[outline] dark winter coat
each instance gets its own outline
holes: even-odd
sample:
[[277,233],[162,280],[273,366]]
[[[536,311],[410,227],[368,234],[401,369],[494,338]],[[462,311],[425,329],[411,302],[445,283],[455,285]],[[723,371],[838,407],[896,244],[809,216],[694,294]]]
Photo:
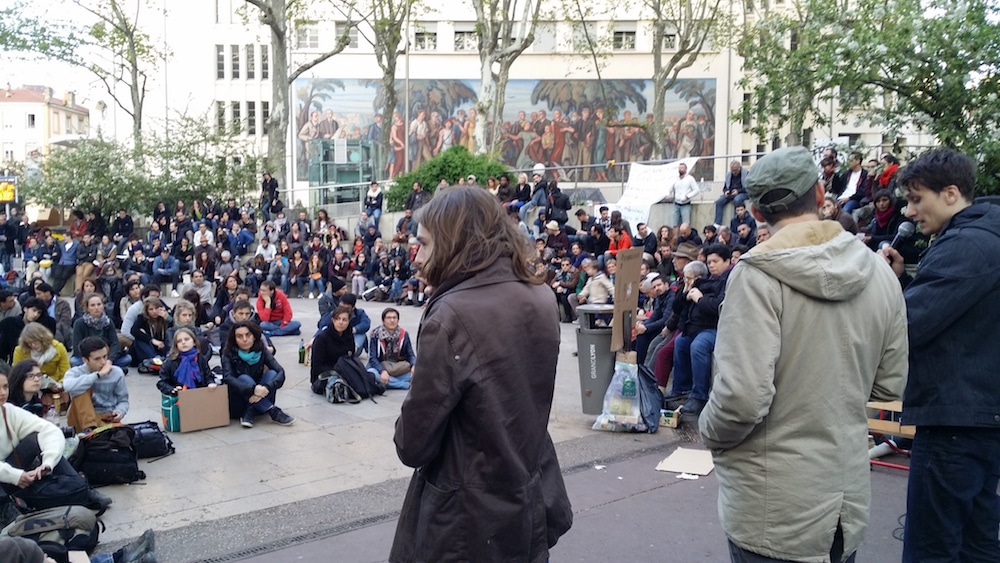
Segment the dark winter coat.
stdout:
[[549,549],[572,525],[572,512],[547,426],[551,407],[560,338],[554,298],[550,287],[523,283],[513,275],[510,258],[502,258],[480,273],[441,283],[427,307],[418,335],[418,353],[410,390],[397,421],[394,440],[400,460],[416,469],[403,504],[389,560],[395,562],[428,561],[547,561]]

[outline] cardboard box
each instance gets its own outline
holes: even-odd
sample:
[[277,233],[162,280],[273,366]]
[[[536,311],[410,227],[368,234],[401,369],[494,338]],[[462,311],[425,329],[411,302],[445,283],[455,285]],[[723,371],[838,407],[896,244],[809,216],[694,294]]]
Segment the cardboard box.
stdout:
[[679,425],[680,415],[674,411],[662,409],[660,413],[659,427],[677,428]]
[[188,432],[217,427],[226,426],[230,423],[228,393],[228,385],[220,385],[214,388],[203,388],[181,390],[176,397],[164,395],[161,402],[164,428],[169,432]]

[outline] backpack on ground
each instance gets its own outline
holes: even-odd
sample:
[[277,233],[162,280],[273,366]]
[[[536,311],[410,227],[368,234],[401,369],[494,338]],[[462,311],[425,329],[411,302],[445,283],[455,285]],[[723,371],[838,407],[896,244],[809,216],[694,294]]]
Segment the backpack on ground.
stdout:
[[25,538],[40,544],[51,543],[59,544],[70,550],[82,550],[92,554],[99,541],[100,523],[95,511],[81,506],[59,506],[20,516],[0,531],[0,535]]
[[[374,403],[374,396],[384,394],[385,389],[364,366],[360,361],[353,357],[346,356],[339,358],[333,370],[342,382],[361,399],[371,399]],[[327,381],[327,390],[331,387],[330,379]],[[351,403],[360,401],[347,401]],[[332,385],[338,385],[335,381]]]
[[145,478],[145,473],[138,469],[137,456],[133,444],[136,432],[130,426],[117,423],[100,427],[81,437],[80,444],[70,461],[74,468],[81,472],[91,485],[106,485],[131,483]]
[[129,424],[129,426],[134,430],[135,434],[132,444],[138,459],[157,458],[161,458],[175,453],[175,448],[170,438],[164,433],[156,422],[150,421]]
[[329,403],[340,404],[342,403],[353,404],[361,403],[362,399],[358,393],[352,388],[338,375],[333,375],[325,380],[326,386],[325,395]]

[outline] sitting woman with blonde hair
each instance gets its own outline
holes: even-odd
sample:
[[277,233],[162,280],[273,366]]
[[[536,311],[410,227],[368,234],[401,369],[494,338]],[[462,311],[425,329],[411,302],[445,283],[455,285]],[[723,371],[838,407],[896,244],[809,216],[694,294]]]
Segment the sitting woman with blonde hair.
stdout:
[[21,334],[18,346],[14,348],[13,361],[15,365],[24,360],[34,360],[40,367],[42,373],[41,390],[45,393],[62,393],[62,382],[65,374],[70,367],[70,360],[68,352],[62,343],[54,339],[52,332],[38,322],[31,322],[26,325]]

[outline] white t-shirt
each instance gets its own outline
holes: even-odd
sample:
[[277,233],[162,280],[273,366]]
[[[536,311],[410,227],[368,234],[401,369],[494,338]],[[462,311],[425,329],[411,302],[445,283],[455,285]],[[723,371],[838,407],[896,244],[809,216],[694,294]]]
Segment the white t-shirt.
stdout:
[[855,195],[860,184],[861,176],[861,169],[851,172],[847,184],[843,193],[838,197],[839,201],[846,201]]

